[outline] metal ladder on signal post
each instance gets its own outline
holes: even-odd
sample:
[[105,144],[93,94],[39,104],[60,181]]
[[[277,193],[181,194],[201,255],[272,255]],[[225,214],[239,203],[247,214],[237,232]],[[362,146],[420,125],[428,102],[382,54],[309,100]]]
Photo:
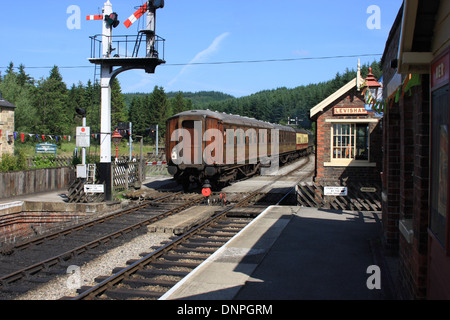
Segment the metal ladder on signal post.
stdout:
[[94,164],[87,164],[87,177],[86,184],[95,184],[95,179],[96,165]]

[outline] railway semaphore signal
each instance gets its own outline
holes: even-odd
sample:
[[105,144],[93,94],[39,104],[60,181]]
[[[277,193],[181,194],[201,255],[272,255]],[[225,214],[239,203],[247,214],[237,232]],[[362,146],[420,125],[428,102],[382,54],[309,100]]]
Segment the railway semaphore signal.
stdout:
[[127,19],[123,24],[128,28],[145,14],[147,18],[146,23],[146,28],[140,31],[141,34],[145,34],[146,38],[147,46],[147,57],[153,57],[159,55],[155,49],[155,44],[156,34],[155,30],[156,22],[156,10],[164,7],[164,0],[152,0],[147,2],[143,5]]
[[[164,58],[164,40],[156,35],[155,30],[156,10],[164,7],[164,0],[156,0],[148,1],[135,12],[125,23],[128,28],[143,15],[147,12],[147,24],[145,29],[138,32],[137,36],[112,36],[113,29],[119,26],[118,14],[112,10],[112,6],[111,1],[107,0],[103,8],[102,15],[90,15],[85,18],[88,20],[103,20],[103,34],[91,37],[91,57],[89,61],[94,64],[99,65],[101,70],[101,78],[100,82],[101,88],[101,118],[100,147],[99,182],[105,185],[105,200],[112,200],[111,150],[111,81],[120,73],[128,70],[137,69],[143,69],[147,73],[154,73],[156,66],[165,63]],[[145,34],[146,50],[144,56],[139,56],[139,50],[142,38]],[[130,55],[128,50],[119,52],[121,48],[133,48],[134,45],[133,55]],[[162,54],[158,52],[158,44],[162,42]],[[117,50],[113,56],[111,53]],[[116,48],[113,48],[113,43]]]
[[[155,13],[156,9],[163,8],[164,6],[164,0],[153,0],[147,2],[143,5],[132,15],[126,20],[124,24],[128,28],[148,11],[149,15],[151,15]],[[146,21],[149,22],[149,20]],[[147,25],[148,27],[148,22]]]

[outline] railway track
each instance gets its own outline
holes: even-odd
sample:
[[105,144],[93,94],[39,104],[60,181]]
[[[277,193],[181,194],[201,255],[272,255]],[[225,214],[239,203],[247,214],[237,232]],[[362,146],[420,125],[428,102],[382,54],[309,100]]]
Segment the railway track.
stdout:
[[290,194],[292,190],[277,196],[278,201],[271,197],[270,203],[261,199],[267,199],[267,193],[271,190],[271,186],[281,179],[304,167],[311,161],[309,157],[306,162],[281,176],[274,178],[272,182],[245,196],[236,203],[219,212],[198,226],[179,236],[174,238],[168,243],[152,252],[141,253],[142,259],[128,261],[126,267],[117,267],[110,276],[104,276],[96,278],[97,285],[89,287],[83,287],[78,290],[79,295],[74,297],[67,297],[63,299],[78,300],[107,299],[158,299],[166,292],[239,232],[253,219],[249,217],[240,217],[239,208],[246,208],[250,207],[252,212],[251,216],[256,216],[271,205],[280,203]]
[[58,232],[46,235],[15,246],[1,252],[0,259],[0,299],[10,299],[21,293],[28,291],[33,285],[49,281],[57,275],[65,274],[67,266],[84,259],[90,259],[100,254],[108,247],[119,245],[140,234],[146,232],[145,227],[150,224],[202,202],[204,198],[198,195],[183,195],[184,200],[176,200],[182,193],[168,194],[150,201],[145,201],[140,204],[79,225],[67,228]]

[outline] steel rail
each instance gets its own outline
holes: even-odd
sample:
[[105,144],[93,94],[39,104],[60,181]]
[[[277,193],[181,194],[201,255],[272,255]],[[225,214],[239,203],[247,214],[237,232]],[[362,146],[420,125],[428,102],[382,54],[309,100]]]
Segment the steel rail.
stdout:
[[252,199],[261,194],[264,189],[269,187],[284,177],[298,170],[310,162],[309,156],[307,161],[294,169],[278,177],[270,183],[258,189],[235,204],[227,208],[211,217],[204,222],[192,229],[174,239],[160,248],[147,255],[116,273],[108,277],[98,284],[88,289],[77,296],[70,299],[71,300],[92,300],[101,295],[133,274],[147,266],[166,253],[176,248],[180,244],[191,238],[204,229],[210,226],[212,223],[217,221],[226,216],[227,213],[237,207],[245,205]]
[[48,269],[50,267],[63,261],[66,261],[74,256],[96,247],[131,231],[145,226],[162,219],[168,216],[183,210],[196,204],[204,200],[202,196],[198,196],[197,198],[175,208],[169,210],[145,220],[112,233],[73,249],[48,259],[22,269],[0,278],[0,286],[4,286],[25,277],[30,274],[34,274],[44,269]]
[[182,242],[190,238],[206,227],[226,214],[226,213],[235,208],[245,201],[256,196],[261,193],[256,191],[243,200],[237,203],[215,215],[211,217],[206,221],[173,240],[169,243],[151,253],[115,274],[106,279],[97,285],[89,289],[72,299],[73,300],[87,300],[92,299],[104,293],[104,292],[131,275],[154,261],[161,256],[174,248]]
[[109,215],[85,222],[53,233],[39,237],[31,240],[14,246],[4,250],[0,251],[0,254],[8,254],[15,250],[19,250],[24,249],[34,244],[40,244],[45,241],[54,239],[60,236],[63,236],[72,233],[72,232],[81,230],[103,222],[111,220],[126,214],[129,214],[136,211],[147,207],[153,204],[153,203],[162,201],[166,199],[183,193],[184,192],[177,192],[177,193],[166,195],[159,198],[153,200],[149,200],[137,205],[127,208],[119,210]]

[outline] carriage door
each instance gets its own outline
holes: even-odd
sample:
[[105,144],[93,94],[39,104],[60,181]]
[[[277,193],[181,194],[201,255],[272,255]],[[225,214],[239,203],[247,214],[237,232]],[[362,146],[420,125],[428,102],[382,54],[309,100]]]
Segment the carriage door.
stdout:
[[204,138],[205,142],[205,146],[204,159],[207,165],[222,164],[224,163],[223,146],[224,141],[223,130],[223,122],[217,119],[208,117],[206,120],[206,133]]
[[202,164],[202,155],[203,127],[204,129],[203,121],[197,119],[193,120],[182,120],[182,128],[187,130],[189,134],[189,140],[191,148],[186,148],[186,152],[190,152],[190,157],[186,157],[185,164],[193,164],[195,165]]

